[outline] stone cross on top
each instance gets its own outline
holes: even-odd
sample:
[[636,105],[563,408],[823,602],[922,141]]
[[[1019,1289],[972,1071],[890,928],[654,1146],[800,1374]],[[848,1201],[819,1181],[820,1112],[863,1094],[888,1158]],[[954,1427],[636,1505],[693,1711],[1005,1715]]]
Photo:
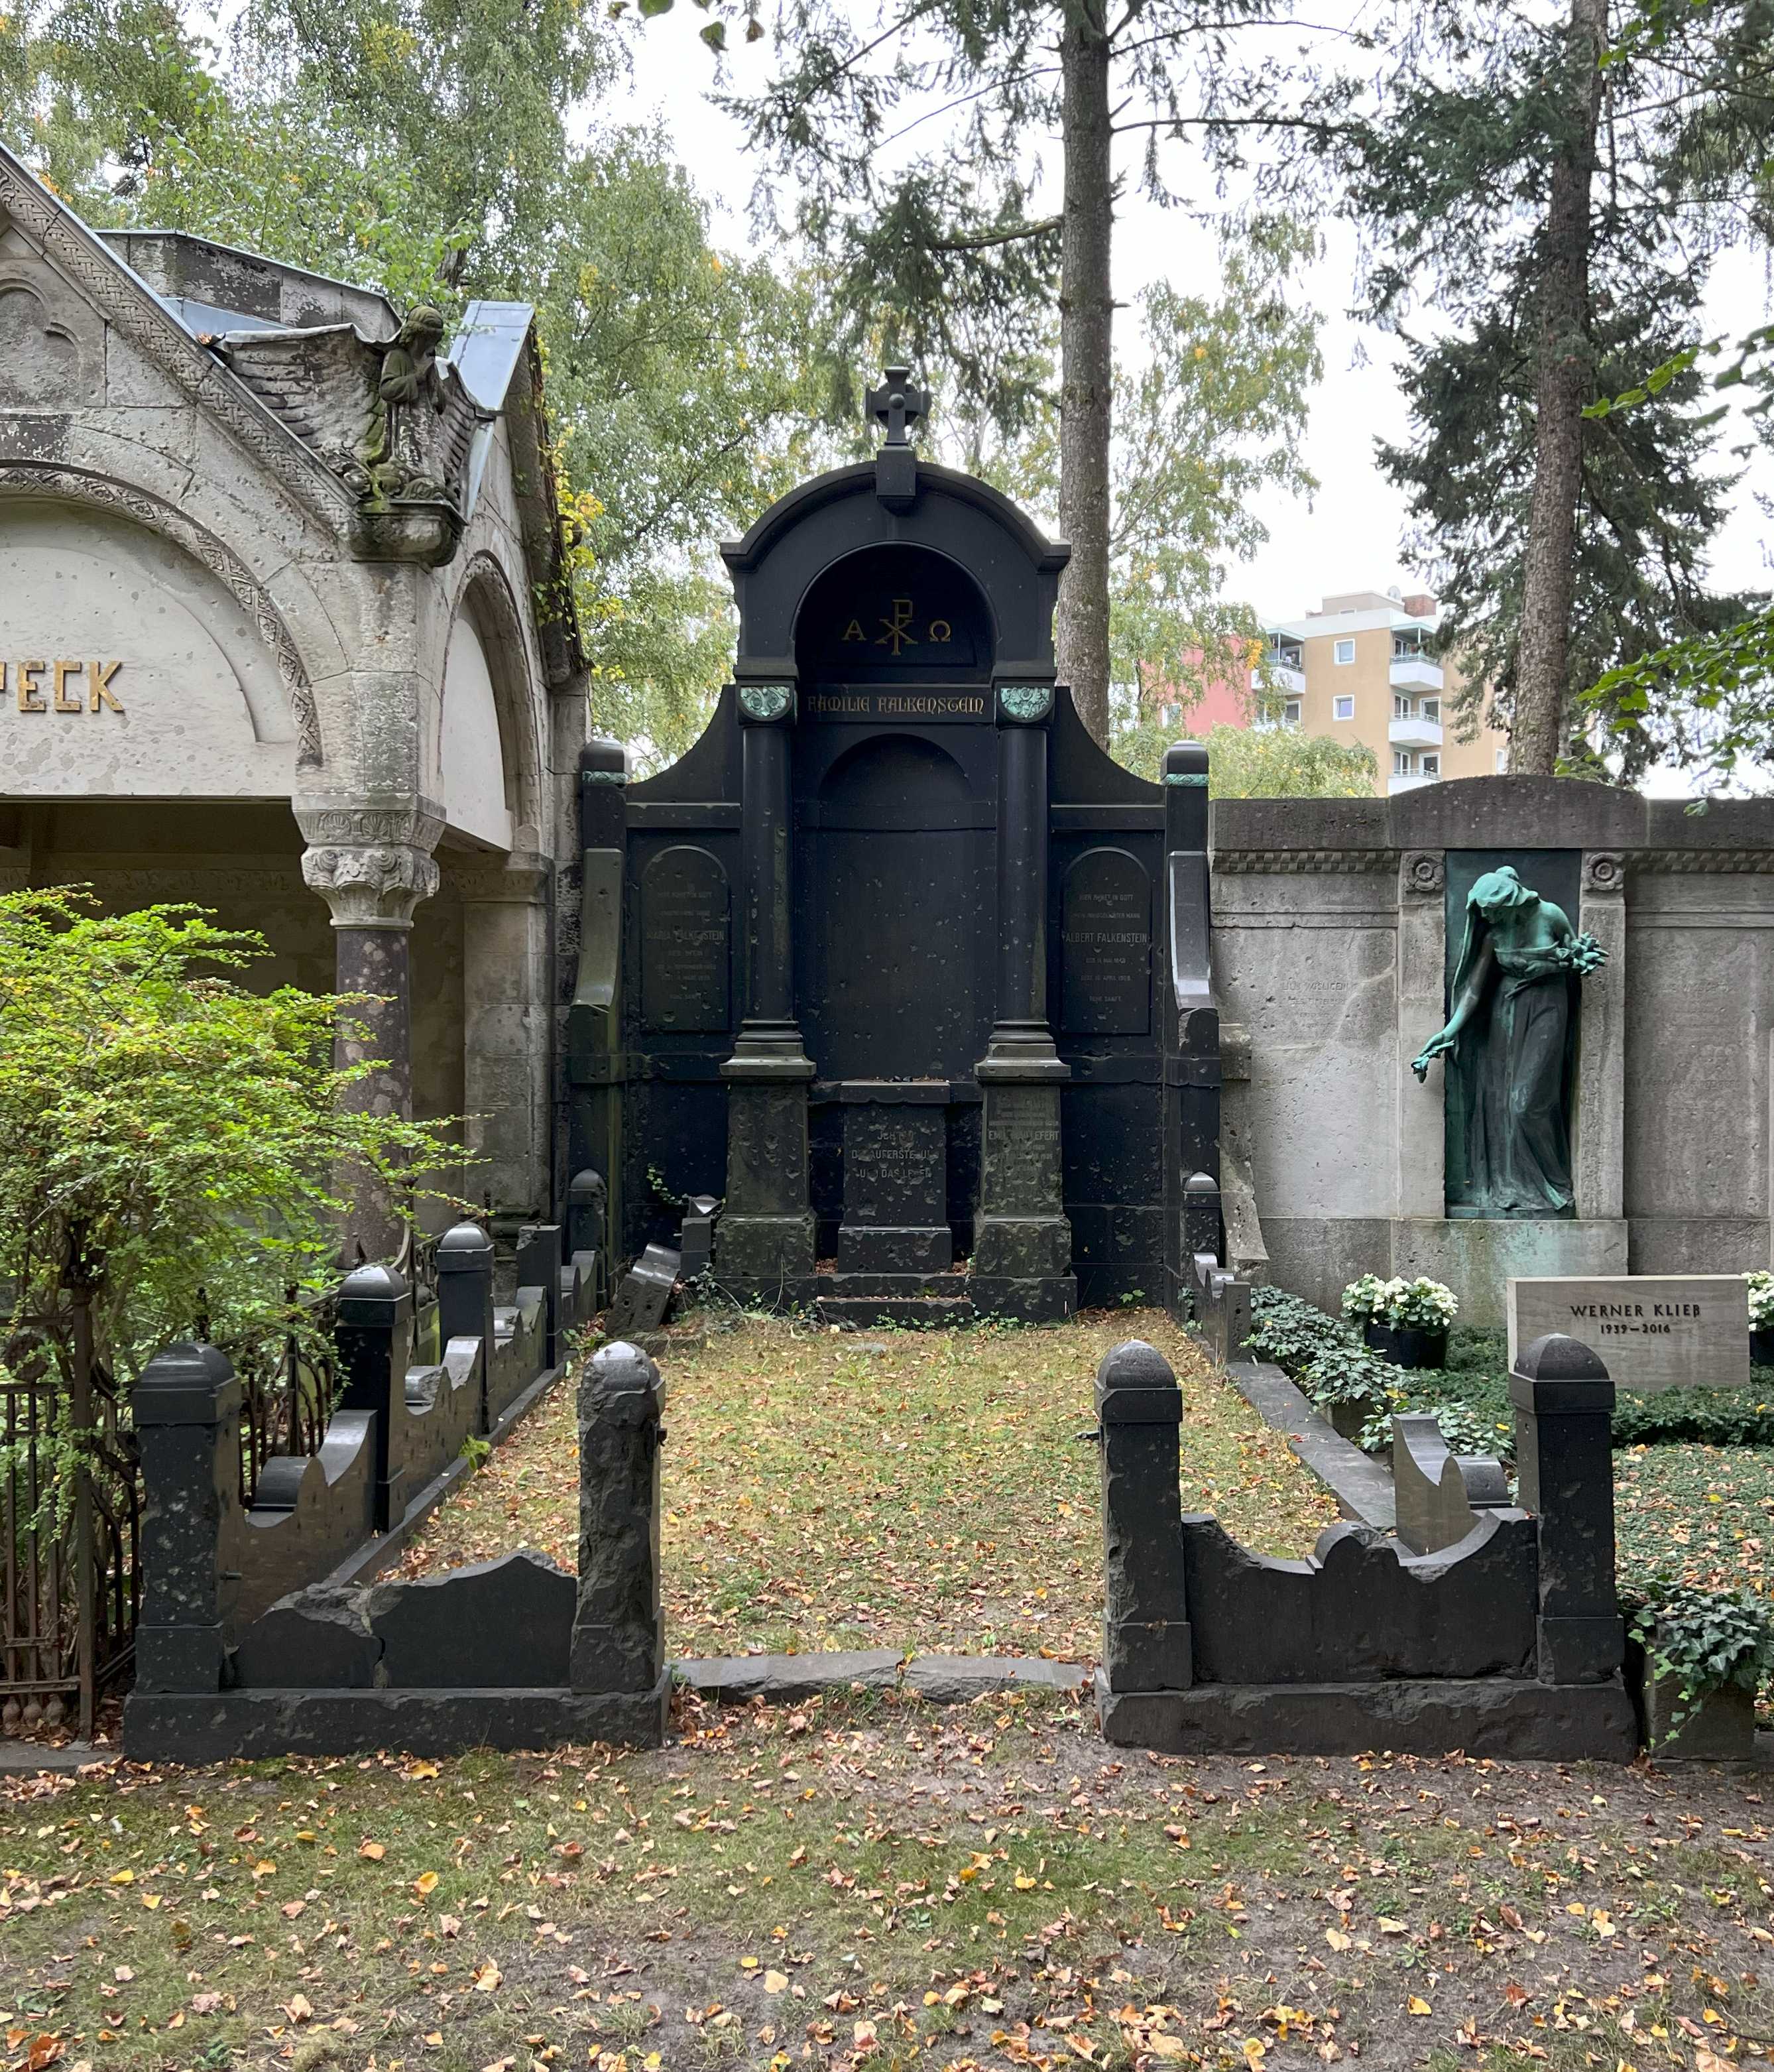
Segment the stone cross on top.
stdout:
[[881,386],[866,392],[866,409],[885,427],[886,446],[904,448],[911,446],[910,430],[927,412],[930,399],[927,393],[911,386],[911,370],[907,367],[886,367]]

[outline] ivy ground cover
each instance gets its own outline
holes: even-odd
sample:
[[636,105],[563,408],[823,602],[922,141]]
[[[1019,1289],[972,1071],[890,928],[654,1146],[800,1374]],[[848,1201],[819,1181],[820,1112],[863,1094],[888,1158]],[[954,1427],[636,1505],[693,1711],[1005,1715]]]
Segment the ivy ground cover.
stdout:
[[[663,1531],[668,1651],[677,1656],[847,1647],[1096,1658],[1103,1601],[1097,1451],[1078,1436],[1094,1425],[1094,1374],[1104,1351],[1130,1336],[1156,1343],[1176,1368],[1185,1400],[1181,1450],[1185,1508],[1213,1511],[1244,1543],[1269,1554],[1303,1555],[1337,1513],[1318,1483],[1160,1310],[1091,1313],[1057,1327],[840,1334],[789,1321],[696,1315],[660,1360],[667,1380]],[[577,1471],[572,1389],[561,1386],[439,1514],[410,1554],[404,1573],[427,1572],[528,1545],[571,1568],[576,1563]]]

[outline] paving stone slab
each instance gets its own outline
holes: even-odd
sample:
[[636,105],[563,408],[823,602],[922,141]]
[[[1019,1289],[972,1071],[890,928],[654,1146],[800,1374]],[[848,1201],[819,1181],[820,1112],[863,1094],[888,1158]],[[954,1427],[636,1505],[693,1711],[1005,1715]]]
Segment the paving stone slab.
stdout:
[[672,1664],[674,1673],[701,1696],[741,1704],[761,1697],[767,1702],[797,1703],[815,1695],[848,1691],[859,1685],[866,1689],[897,1688],[901,1657],[895,1650],[687,1659]]
[[914,1658],[905,1668],[904,1687],[934,1704],[964,1704],[981,1696],[1009,1689],[1036,1688],[1059,1690],[1074,1689],[1091,1675],[1086,1665],[1033,1657],[973,1657],[934,1655]]

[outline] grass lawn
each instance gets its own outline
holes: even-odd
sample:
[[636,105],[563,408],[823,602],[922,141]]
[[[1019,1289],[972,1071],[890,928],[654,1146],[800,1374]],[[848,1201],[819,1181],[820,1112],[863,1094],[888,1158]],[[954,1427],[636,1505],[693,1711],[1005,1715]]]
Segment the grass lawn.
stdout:
[[901,1696],[724,1715],[682,1700],[672,1742],[646,1755],[580,1749],[530,1757],[310,1762],[0,1783],[0,2013],[7,2065],[121,2072],[528,2072],[561,2066],[619,2072],[1011,2067],[1308,2066],[1340,2061],[1398,2072],[1542,2064],[1555,2071],[1739,2066],[1774,2034],[1768,1967],[1774,1863],[1758,1778],[1389,1760],[1183,1762],[1109,1750],[1070,1700],[1033,1694],[944,1713]]
[[[687,1348],[666,1355],[663,1560],[670,1651],[677,1656],[854,1646],[951,1652],[1045,1652],[1061,1659],[1094,1659],[1099,1647],[1102,1567],[1096,1450],[1075,1436],[1094,1424],[1092,1379],[1105,1350],[1135,1335],[1158,1345],[1177,1369],[1183,1394],[1184,1507],[1214,1511],[1246,1544],[1270,1554],[1303,1555],[1337,1513],[1322,1488],[1160,1310],[1091,1313],[1059,1327],[839,1334],[788,1322],[705,1314],[691,1319]],[[572,1391],[561,1387],[430,1524],[400,1572],[424,1573],[528,1544],[570,1568],[576,1564],[577,1474]]]

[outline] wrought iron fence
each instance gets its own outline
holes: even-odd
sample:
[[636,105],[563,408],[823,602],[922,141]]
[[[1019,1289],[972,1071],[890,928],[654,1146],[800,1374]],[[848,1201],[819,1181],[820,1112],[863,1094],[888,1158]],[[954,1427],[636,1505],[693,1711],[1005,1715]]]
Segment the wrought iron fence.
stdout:
[[9,1734],[62,1726],[72,1712],[83,1738],[91,1735],[99,1698],[130,1667],[140,1598],[139,1536],[141,1495],[139,1465],[121,1392],[103,1368],[90,1362],[69,1388],[53,1367],[0,1383],[0,1728]]

